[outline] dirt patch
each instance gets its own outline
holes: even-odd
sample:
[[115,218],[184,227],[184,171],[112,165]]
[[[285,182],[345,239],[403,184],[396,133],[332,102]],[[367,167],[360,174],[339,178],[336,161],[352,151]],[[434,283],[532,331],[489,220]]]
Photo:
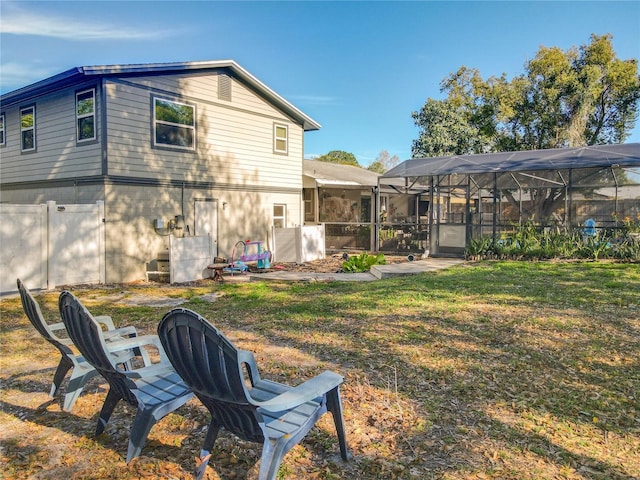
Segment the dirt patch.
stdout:
[[179,298],[169,298],[167,297],[155,298],[144,295],[134,295],[123,299],[119,302],[129,305],[141,306],[158,307],[165,307],[169,308],[178,306],[185,302],[185,299]]
[[[356,256],[361,254],[358,252],[347,252],[343,253],[327,255],[325,259],[320,259],[302,263],[290,262],[274,262],[269,269],[258,269],[250,265],[250,271],[254,273],[263,273],[275,271],[291,271],[308,273],[336,273],[341,271],[343,263],[351,256]],[[395,264],[409,261],[406,256],[394,255],[385,255],[385,260],[387,264]]]

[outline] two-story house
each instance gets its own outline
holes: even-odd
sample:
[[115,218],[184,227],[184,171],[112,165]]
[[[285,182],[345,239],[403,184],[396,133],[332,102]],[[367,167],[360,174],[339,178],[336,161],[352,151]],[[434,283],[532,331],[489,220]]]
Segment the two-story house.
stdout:
[[230,60],[220,61],[78,67],[0,96],[0,201],[14,203],[93,203],[102,199],[105,211],[106,282],[140,280],[160,253],[167,250],[168,235],[211,235],[214,254],[228,256],[237,240],[257,239],[269,242],[270,228],[301,225],[304,220],[302,189],[304,132],[320,129],[320,125],[236,63]]

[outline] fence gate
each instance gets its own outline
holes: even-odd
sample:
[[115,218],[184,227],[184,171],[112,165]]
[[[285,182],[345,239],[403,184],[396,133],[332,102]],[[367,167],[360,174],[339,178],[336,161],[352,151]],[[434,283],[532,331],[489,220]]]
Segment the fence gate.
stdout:
[[22,205],[0,204],[0,293],[16,292],[16,278],[21,278],[30,289],[44,289],[58,286],[85,283],[105,283],[105,262],[104,203],[99,201],[95,204],[71,205],[58,205],[54,202],[49,202],[45,205]]
[[56,206],[55,202],[48,202],[49,234],[49,252],[48,259],[49,281],[49,288],[59,285],[64,285],[84,283],[105,283],[105,261],[104,203]]
[[47,205],[18,205],[0,204],[0,293],[17,291],[16,279],[20,278],[30,289],[47,289]]

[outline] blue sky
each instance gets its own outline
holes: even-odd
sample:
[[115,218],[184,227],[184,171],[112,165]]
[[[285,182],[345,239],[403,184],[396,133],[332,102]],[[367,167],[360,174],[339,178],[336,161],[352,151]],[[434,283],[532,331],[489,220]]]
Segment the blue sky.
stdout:
[[[484,78],[505,73],[510,77],[522,73],[524,64],[541,46],[567,48],[588,43],[591,34],[611,33],[618,58],[640,58],[640,2],[590,1],[437,2],[433,1],[286,2],[142,1],[48,1],[40,2],[1,0],[0,5],[0,91],[5,93],[76,66],[232,59],[323,126],[321,130],[305,134],[305,156],[313,156],[340,149],[353,153],[361,165],[368,166],[383,149],[403,160],[410,158],[411,144],[418,134],[410,113],[420,109],[428,97],[440,99],[439,82],[463,65],[479,69]],[[640,128],[638,124],[627,142],[640,142]]]

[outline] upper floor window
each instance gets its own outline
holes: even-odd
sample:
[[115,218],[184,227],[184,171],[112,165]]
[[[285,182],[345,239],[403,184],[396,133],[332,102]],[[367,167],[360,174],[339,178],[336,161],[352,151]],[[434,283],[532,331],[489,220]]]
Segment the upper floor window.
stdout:
[[274,127],[274,149],[275,153],[288,154],[288,127],[283,125],[277,125],[277,123]]
[[5,116],[4,114],[0,114],[0,146],[4,146],[5,144]]
[[36,150],[35,125],[35,106],[23,108],[20,110],[21,126],[21,149],[23,152]]
[[159,146],[167,146],[193,150],[195,147],[195,106],[159,98],[155,98],[153,111],[154,119],[154,145]]
[[286,228],[286,204],[273,204],[273,226],[276,228]]
[[96,136],[95,119],[95,90],[93,89],[88,90],[76,93],[76,107],[77,129],[77,141],[80,142],[91,140],[95,140]]

